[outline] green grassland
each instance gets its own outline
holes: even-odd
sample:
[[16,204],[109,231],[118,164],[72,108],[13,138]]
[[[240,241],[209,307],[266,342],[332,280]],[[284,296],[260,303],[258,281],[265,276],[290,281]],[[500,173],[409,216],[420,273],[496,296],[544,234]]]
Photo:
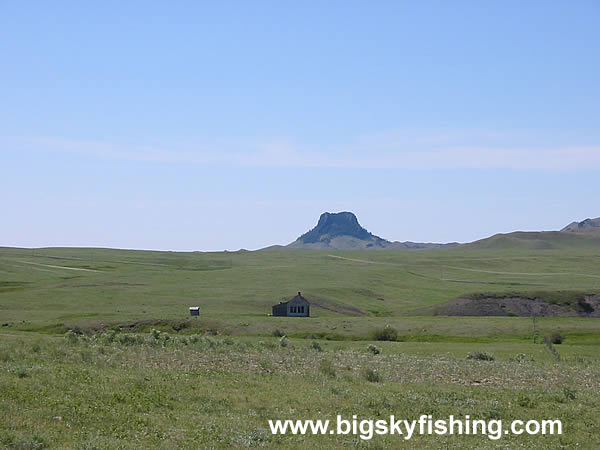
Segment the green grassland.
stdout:
[[[521,294],[526,296],[546,293],[552,301],[568,301],[585,293],[600,293],[600,250],[572,250],[520,251],[452,249],[415,252],[386,251],[368,252],[291,252],[183,253],[94,249],[0,249],[0,317],[14,329],[62,332],[69,328],[99,328],[115,325],[149,328],[171,321],[185,321],[184,326],[217,330],[230,334],[270,334],[274,328],[283,328],[289,334],[327,334],[331,337],[365,338],[372,327],[392,325],[408,340],[430,335],[479,337],[502,335],[506,338],[531,334],[531,320],[524,318],[432,317],[422,313],[423,309],[461,296]],[[273,318],[267,316],[273,304],[292,296],[299,290],[313,303],[310,319]],[[542,328],[560,328],[580,335],[600,333],[600,321],[569,318],[547,318],[539,321]],[[187,308],[193,305],[201,306],[201,318],[189,321]]]
[[[597,448],[600,443],[600,420],[596,411],[600,396],[600,364],[597,356],[571,354],[556,362],[540,344],[482,344],[377,343],[381,353],[368,352],[366,342],[321,341],[319,345],[303,339],[291,339],[284,348],[278,338],[188,336],[159,334],[113,334],[109,332],[91,337],[5,336],[0,343],[0,388],[0,443],[9,448],[216,448],[272,447],[277,448],[336,448],[357,446],[367,448]],[[440,419],[453,416],[500,420],[561,419],[565,434],[552,436],[507,435],[496,441],[484,436],[416,436],[405,442],[402,436],[375,436],[371,441],[350,435],[271,435],[268,419],[335,419],[336,415],[366,419],[386,419],[390,415],[414,420],[424,413]],[[464,358],[472,348],[495,352],[495,361],[475,361]]]
[[[600,400],[600,319],[565,317],[536,318],[535,326],[529,317],[447,317],[430,315],[429,308],[459,297],[490,295],[548,296],[551,302],[567,303],[585,294],[600,294],[600,249],[585,247],[546,249],[461,248],[412,252],[392,251],[182,253],[96,249],[0,249],[0,444],[8,448],[226,448],[238,447],[325,448],[354,446],[374,448],[600,448],[600,419],[596,411]],[[356,436],[273,436],[268,429],[267,419],[334,419],[336,414],[376,419],[393,415],[414,419],[423,414],[515,419],[561,418],[565,428],[563,436],[506,436],[495,442],[484,436],[419,436],[406,443],[399,436],[377,436],[368,442]],[[268,317],[272,305],[293,295],[300,290],[312,303],[311,318]],[[390,325],[399,333],[395,342],[373,342],[373,330]],[[558,359],[541,341],[549,333],[563,334],[565,343],[556,346]],[[494,361],[468,360],[466,355],[478,351],[494,355]],[[199,304],[202,317],[190,319],[187,307]],[[290,337],[283,340],[272,335],[275,330]],[[380,355],[367,350],[370,344],[377,345]]]

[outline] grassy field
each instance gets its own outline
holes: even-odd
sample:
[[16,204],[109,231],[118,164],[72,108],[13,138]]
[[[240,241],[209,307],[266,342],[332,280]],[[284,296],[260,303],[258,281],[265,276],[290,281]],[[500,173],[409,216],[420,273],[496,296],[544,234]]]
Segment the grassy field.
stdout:
[[[565,302],[583,293],[600,294],[600,251],[591,249],[532,250],[458,249],[425,251],[176,253],[96,249],[4,249],[0,250],[0,444],[10,448],[98,448],[299,447],[442,448],[599,448],[600,420],[597,415],[600,387],[600,320],[584,318],[538,318],[535,323],[528,317],[443,317],[423,314],[424,309],[463,296],[548,293],[554,301]],[[414,419],[423,414],[512,419],[561,418],[565,428],[563,436],[506,436],[496,442],[484,436],[417,436],[407,443],[397,436],[377,436],[368,441],[355,436],[275,436],[268,431],[267,419],[332,419],[337,414],[367,418],[398,416]],[[312,302],[311,318],[268,318],[271,305],[295,294],[299,290]],[[388,326],[399,333],[395,342],[373,342],[373,331]],[[560,332],[565,343],[555,346],[559,360],[542,342],[543,336]],[[494,355],[493,362],[466,359],[472,351]],[[201,318],[188,318],[188,306],[200,305]],[[380,355],[368,350],[368,345],[377,345]],[[282,345],[277,332],[288,336]]]

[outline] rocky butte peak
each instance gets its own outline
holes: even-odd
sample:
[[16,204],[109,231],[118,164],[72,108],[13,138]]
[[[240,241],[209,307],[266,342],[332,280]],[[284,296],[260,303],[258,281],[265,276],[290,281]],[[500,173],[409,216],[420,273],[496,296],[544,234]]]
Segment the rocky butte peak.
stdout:
[[444,247],[458,244],[440,244],[405,242],[390,242],[371,233],[360,225],[354,213],[345,211],[345,212],[332,213],[326,212],[321,215],[316,226],[291,243],[285,246],[275,246],[269,247],[263,250],[369,250],[388,249],[407,250]]
[[596,230],[600,230],[600,218],[591,219],[589,218],[579,222],[573,222],[562,229],[563,232],[568,231],[579,231]]
[[299,237],[298,240],[304,243],[314,243],[334,238],[340,236],[347,236],[362,240],[367,240],[375,238],[372,234],[362,227],[359,223],[356,216],[351,212],[345,212],[333,213],[325,212],[320,217],[316,227]]

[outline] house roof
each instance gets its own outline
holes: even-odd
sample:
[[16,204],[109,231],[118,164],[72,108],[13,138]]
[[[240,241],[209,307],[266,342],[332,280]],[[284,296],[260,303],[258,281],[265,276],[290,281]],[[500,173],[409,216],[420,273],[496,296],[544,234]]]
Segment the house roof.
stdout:
[[297,301],[299,300],[307,303],[310,304],[306,298],[302,296],[300,292],[298,292],[298,293],[295,297],[288,301],[283,302],[279,302],[279,305],[283,305],[287,304],[291,302]]
[[297,295],[292,299],[289,301],[301,300],[308,303],[308,300],[305,298],[299,293],[298,295]]

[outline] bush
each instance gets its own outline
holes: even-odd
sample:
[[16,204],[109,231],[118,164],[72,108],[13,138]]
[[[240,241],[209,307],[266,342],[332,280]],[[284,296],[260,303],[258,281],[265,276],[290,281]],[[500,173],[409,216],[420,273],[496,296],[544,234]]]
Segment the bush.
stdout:
[[336,376],[336,372],[331,361],[325,359],[320,361],[319,370],[321,373],[325,375],[333,378]]
[[272,336],[275,337],[281,337],[285,336],[285,333],[282,331],[278,329],[276,329],[272,332]]
[[531,398],[524,394],[522,394],[518,396],[517,401],[520,406],[526,408],[533,408],[535,407],[535,403]]
[[396,341],[398,337],[398,332],[393,327],[387,326],[383,328],[375,329],[372,333],[372,337],[377,341]]
[[106,341],[106,342],[111,343],[115,341],[117,334],[117,330],[116,332],[113,328],[105,333],[104,337]]
[[370,344],[367,349],[370,352],[375,355],[380,354],[380,351],[378,347],[372,344]]
[[131,334],[123,334],[119,336],[118,342],[123,345],[133,345],[137,343],[137,339],[135,335]]
[[524,353],[520,353],[515,356],[516,357],[511,358],[511,361],[519,362],[520,363],[528,361],[534,361],[534,359],[533,358],[528,356]]
[[557,344],[562,344],[564,340],[564,338],[561,334],[557,333],[553,333],[549,335],[548,338],[552,344],[559,345]]
[[470,360],[490,361],[494,361],[495,357],[491,354],[485,352],[475,351],[468,354],[467,359]]
[[364,372],[364,376],[367,381],[376,383],[382,381],[382,376],[375,370],[370,368],[366,368]]
[[563,394],[566,400],[575,400],[577,396],[575,390],[568,387],[564,387],[563,390]]
[[319,342],[315,341],[314,340],[311,344],[311,348],[319,352],[322,352],[323,350]]
[[288,339],[285,335],[281,337],[279,342],[281,347],[285,347],[284,348],[288,346]]
[[183,322],[179,322],[172,324],[171,328],[175,331],[178,332],[184,329],[189,327],[189,323],[185,321],[181,321]]
[[78,343],[79,339],[79,338],[78,334],[71,330],[70,330],[66,332],[65,337],[68,343],[70,344],[74,344]]

